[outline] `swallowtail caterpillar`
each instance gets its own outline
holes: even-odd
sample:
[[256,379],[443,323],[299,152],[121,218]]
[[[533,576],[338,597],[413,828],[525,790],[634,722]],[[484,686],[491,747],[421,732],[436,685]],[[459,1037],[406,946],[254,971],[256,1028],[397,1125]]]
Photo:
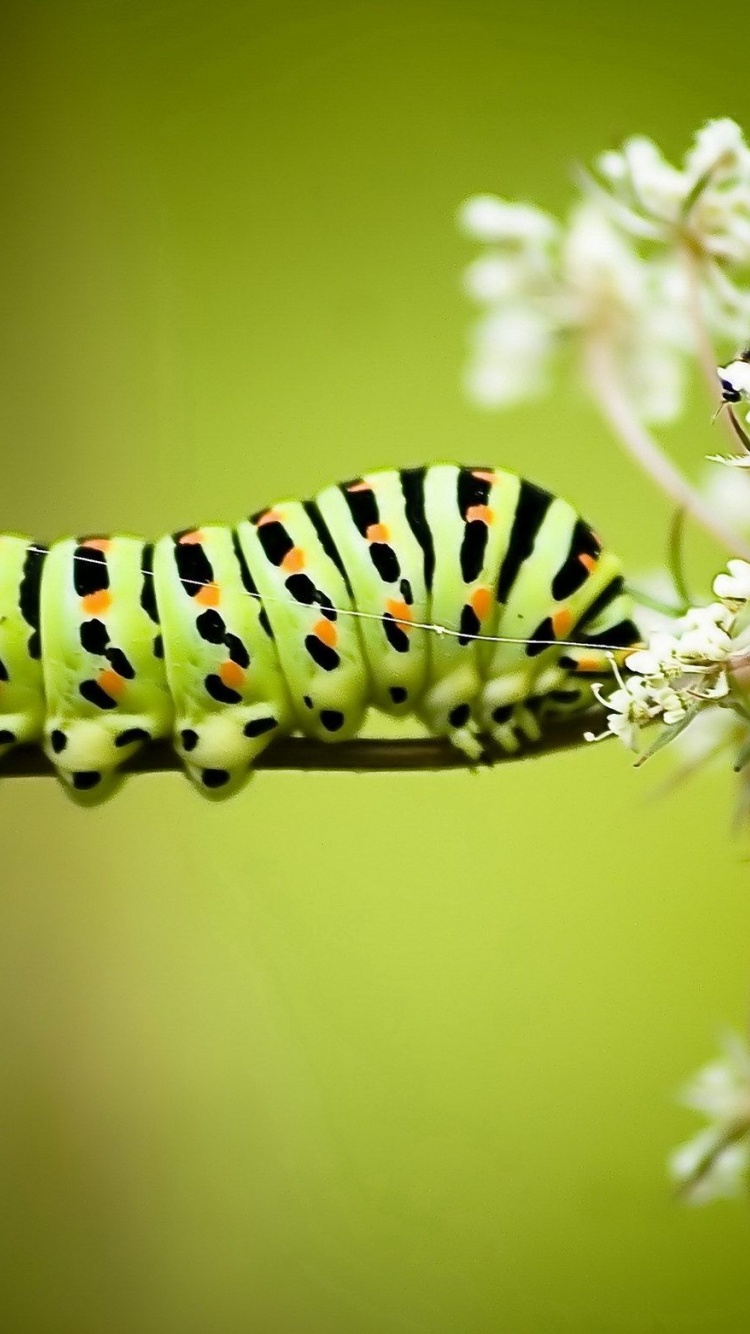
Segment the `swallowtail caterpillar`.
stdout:
[[277,737],[294,732],[331,743],[357,735],[370,705],[398,717],[414,716],[435,736],[445,736],[473,761],[482,758],[481,735],[508,752],[539,738],[547,718],[586,710],[593,703],[592,683],[612,676],[613,662],[640,638],[617,559],[566,501],[505,470],[440,465],[375,472],[324,490],[312,501],[279,503],[236,525],[190,529],[150,543],[131,536],[93,536],[57,541],[48,549],[20,536],[0,535],[0,759],[18,743],[39,742],[71,794],[91,802],[111,791],[121,763],[150,741],[171,736],[190,777],[207,795],[226,795],[241,786],[258,754]]

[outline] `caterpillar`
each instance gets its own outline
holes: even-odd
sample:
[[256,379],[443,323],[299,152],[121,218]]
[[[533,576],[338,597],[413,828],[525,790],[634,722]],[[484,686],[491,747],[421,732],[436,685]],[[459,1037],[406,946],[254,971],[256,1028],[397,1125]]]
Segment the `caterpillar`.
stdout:
[[86,536],[55,541],[49,548],[17,535],[0,535],[0,759],[18,744],[40,743],[70,794],[89,803],[111,792],[122,763],[151,741],[171,736],[189,776],[208,796],[224,796],[240,788],[257,756],[274,738],[295,731],[323,741],[342,741],[359,733],[369,707],[420,721],[432,735],[445,737],[475,762],[482,757],[483,736],[507,752],[540,738],[546,718],[586,710],[593,702],[592,681],[611,676],[618,653],[640,640],[619,562],[569,503],[511,472],[492,468],[440,465],[374,472],[322,490],[313,500],[282,502],[235,525],[190,528],[150,543],[134,536]]

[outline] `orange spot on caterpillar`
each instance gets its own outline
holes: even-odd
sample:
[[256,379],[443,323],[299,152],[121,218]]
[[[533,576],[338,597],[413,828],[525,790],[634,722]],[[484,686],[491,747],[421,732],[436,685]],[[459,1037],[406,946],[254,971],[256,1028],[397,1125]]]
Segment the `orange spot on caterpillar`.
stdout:
[[240,690],[244,683],[244,670],[236,663],[230,659],[220,664],[218,669],[218,673],[224,685],[231,689]]
[[569,632],[573,625],[573,616],[569,608],[563,608],[552,615],[552,626],[554,635],[556,639],[564,638]]
[[608,663],[602,661],[602,658],[596,655],[584,656],[577,660],[577,664],[576,671],[583,673],[600,673],[608,669]]
[[298,572],[304,568],[305,562],[305,552],[300,548],[295,546],[286,554],[282,560],[280,568],[286,574],[290,574]]
[[109,591],[104,588],[93,593],[84,596],[81,601],[81,610],[88,615],[99,615],[104,613],[110,608],[112,601],[112,597]]
[[202,606],[213,608],[219,605],[221,596],[219,587],[214,581],[213,582],[200,586],[193,595],[194,601]]
[[593,571],[597,563],[596,557],[594,557],[587,553],[581,553],[578,558],[580,562],[589,573]]
[[119,674],[112,670],[105,670],[98,676],[97,681],[98,685],[110,696],[116,698],[124,691],[126,682]]
[[479,480],[487,482],[491,484],[497,481],[497,473],[493,471],[479,470],[472,470],[471,475]]
[[466,521],[469,522],[479,521],[489,526],[493,521],[494,517],[494,513],[490,506],[482,505],[476,505],[468,508],[466,514]]
[[346,488],[349,493],[354,493],[370,491],[372,489],[367,482],[361,481],[362,482],[357,482],[350,485]]
[[470,604],[480,621],[484,620],[488,615],[491,607],[492,599],[492,595],[489,589],[485,587],[478,587],[473,593],[470,598]]
[[269,523],[278,522],[282,522],[282,515],[277,511],[270,509],[260,515],[256,521],[256,527],[259,527]]
[[317,621],[313,627],[313,634],[322,642],[332,648],[335,647],[338,641],[338,632],[336,626],[326,618],[322,618]]
[[410,607],[403,600],[389,600],[386,604],[386,609],[402,626],[402,628],[408,631],[412,628],[410,623],[412,619],[412,615]]
[[179,545],[187,545],[200,544],[204,539],[204,534],[199,530],[193,530],[182,535],[179,539]]
[[369,526],[366,531],[366,539],[370,542],[377,542],[388,543],[390,535],[388,527],[380,522]]
[[111,539],[103,538],[92,538],[86,540],[81,544],[84,548],[99,551],[104,553],[110,550],[112,544]]

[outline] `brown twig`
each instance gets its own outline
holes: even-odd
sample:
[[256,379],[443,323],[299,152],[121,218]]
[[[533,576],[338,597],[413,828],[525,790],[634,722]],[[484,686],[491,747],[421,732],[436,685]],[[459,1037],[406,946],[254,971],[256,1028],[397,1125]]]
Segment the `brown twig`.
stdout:
[[[258,757],[254,767],[267,770],[385,772],[427,771],[476,768],[475,764],[445,740],[436,738],[382,739],[360,739],[334,744],[328,744],[305,738],[285,738],[276,742]],[[601,726],[606,714],[602,709],[549,725],[542,739],[535,743],[527,743],[518,753],[510,754],[488,746],[488,756],[483,765],[490,766],[515,760],[535,758],[585,745],[584,733]],[[54,769],[40,749],[31,746],[18,748],[7,756],[0,770],[0,778],[37,778],[54,776]],[[157,742],[145,747],[123,767],[123,772],[142,773],[181,771],[181,760],[167,742]]]

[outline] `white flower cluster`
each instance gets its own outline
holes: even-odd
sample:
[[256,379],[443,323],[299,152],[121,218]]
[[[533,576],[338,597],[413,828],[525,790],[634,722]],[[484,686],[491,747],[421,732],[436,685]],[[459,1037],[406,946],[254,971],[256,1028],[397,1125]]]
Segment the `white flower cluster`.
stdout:
[[[711,703],[731,703],[729,671],[738,643],[732,635],[738,608],[750,597],[750,565],[743,561],[730,561],[730,574],[718,576],[714,584],[715,593],[725,600],[700,608],[692,608],[674,624],[674,632],[658,631],[650,636],[647,646],[628,655],[625,661],[628,676],[624,677],[613,661],[619,688],[605,696],[601,684],[593,687],[596,698],[608,709],[607,730],[599,735],[587,734],[587,740],[600,740],[614,733],[629,749],[640,751],[642,730],[655,722],[680,730],[704,707]],[[736,596],[741,588],[747,590],[746,595]]]
[[538,393],[549,384],[555,351],[562,342],[604,334],[614,351],[633,406],[643,421],[672,421],[682,409],[685,362],[695,348],[694,320],[690,319],[691,271],[698,284],[703,316],[711,333],[734,342],[745,337],[750,321],[750,291],[739,285],[750,262],[750,154],[738,125],[726,119],[710,122],[699,131],[680,169],[669,164],[653,141],[640,137],[629,139],[620,151],[602,154],[593,173],[582,175],[579,195],[564,225],[538,208],[485,195],[469,199],[459,215],[464,232],[487,248],[465,273],[466,292],[483,310],[473,330],[467,385],[471,397],[484,407],[504,406]]
[[679,169],[668,162],[654,142],[640,135],[628,139],[619,152],[605,152],[597,161],[598,176],[603,185],[600,201],[622,228],[637,239],[677,248],[684,246],[701,259],[707,322],[714,334],[740,340],[746,336],[750,306],[750,293],[736,286],[727,276],[727,270],[744,270],[750,263],[750,151],[739,126],[729,118],[708,121],[698,132]]
[[745,1042],[737,1034],[727,1034],[723,1042],[723,1057],[701,1069],[681,1092],[680,1101],[686,1106],[706,1116],[710,1123],[693,1138],[677,1147],[669,1157],[668,1168],[683,1197],[691,1203],[701,1204],[717,1198],[737,1196],[750,1185],[750,1053]]

